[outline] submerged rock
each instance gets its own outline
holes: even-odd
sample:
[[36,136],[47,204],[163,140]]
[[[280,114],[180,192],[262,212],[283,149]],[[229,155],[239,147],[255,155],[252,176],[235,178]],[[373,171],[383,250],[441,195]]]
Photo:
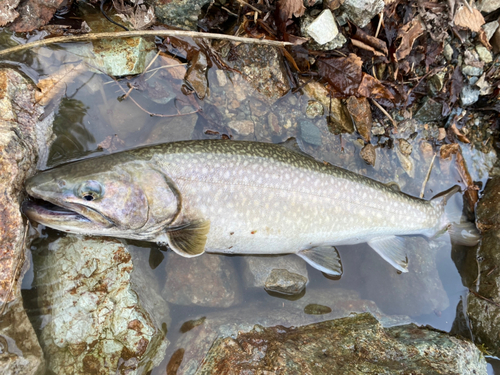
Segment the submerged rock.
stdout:
[[234,267],[230,257],[212,254],[204,254],[201,256],[193,258],[185,258],[174,253],[170,252],[168,255],[166,265],[166,273],[167,277],[162,294],[168,302],[179,305],[194,305],[212,307],[228,307],[238,304],[241,300],[240,288]]
[[[138,279],[131,281],[131,273],[134,267],[131,255],[126,246],[117,240],[99,239],[85,239],[67,236],[59,239],[49,245],[47,249],[34,254],[35,273],[34,284],[38,293],[40,311],[48,314],[43,317],[44,323],[41,327],[41,336],[42,346],[47,357],[49,369],[57,374],[121,373],[134,374],[144,373],[160,363],[163,358],[168,342],[166,338],[166,326],[169,322],[167,305],[147,289],[151,285],[146,285]],[[146,307],[159,309],[153,313],[147,310]]]
[[[429,246],[428,241],[421,237],[406,237],[406,247],[409,260],[409,273],[398,274],[393,268],[373,251],[368,253],[362,266],[363,274],[367,275],[366,284],[367,297],[374,300],[379,306],[383,306],[383,311],[388,314],[400,314],[414,316],[445,310],[449,305],[449,300],[443,286],[436,267],[436,257],[437,249]],[[373,267],[377,267],[378,272],[369,272]]]
[[[285,284],[288,285],[288,294],[300,294],[308,282],[308,274],[306,264],[302,259],[293,254],[284,256],[245,256],[241,258],[244,266],[243,277],[245,283],[247,287],[265,288],[271,291],[280,292],[280,289],[285,289]],[[287,272],[276,272],[278,270]]]
[[237,337],[219,338],[212,347],[196,374],[251,373],[275,373],[278,368],[294,374],[410,374],[445,374],[480,375],[487,374],[486,362],[482,354],[472,343],[451,337],[444,333],[418,327],[413,324],[389,328],[385,328],[369,313],[356,316],[298,327],[287,328],[280,326],[268,328],[256,327],[250,332],[238,333]]
[[45,360],[35,332],[23,306],[22,300],[20,298],[9,304],[5,311],[0,317],[0,370],[3,375],[40,375],[45,374]]
[[160,22],[172,26],[178,27],[183,29],[196,31],[198,20],[204,5],[210,3],[210,0],[173,0],[169,1],[161,0],[154,0],[152,5],[154,6],[156,16]]
[[181,362],[178,366],[177,375],[194,374],[214,342],[220,337],[234,337],[240,332],[250,332],[256,325],[260,327],[285,326],[283,327],[299,326],[348,316],[352,313],[371,312],[385,327],[409,322],[409,318],[400,316],[390,317],[383,315],[372,301],[361,300],[358,293],[353,291],[335,288],[330,288],[319,290],[307,291],[303,297],[297,300],[275,298],[271,301],[215,312],[185,323],[180,327],[180,331],[183,333],[174,345],[174,350],[184,349]]

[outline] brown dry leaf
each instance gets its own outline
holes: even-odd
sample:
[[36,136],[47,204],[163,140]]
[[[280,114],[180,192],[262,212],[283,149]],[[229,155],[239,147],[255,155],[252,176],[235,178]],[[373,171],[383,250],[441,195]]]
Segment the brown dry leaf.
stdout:
[[400,45],[396,51],[396,59],[399,61],[403,59],[410,54],[413,45],[416,39],[422,35],[424,31],[420,20],[417,18],[408,23],[401,28],[398,32],[398,38],[402,39]]
[[451,127],[452,132],[456,135],[459,140],[464,143],[470,143],[470,142],[466,136],[462,134],[456,126],[456,124],[452,124]]
[[359,94],[363,96],[378,99],[386,99],[392,101],[395,99],[393,95],[379,80],[368,74],[363,73],[363,77],[358,89]]
[[356,55],[351,53],[346,57],[319,59],[317,62],[319,74],[326,79],[335,90],[347,97],[353,95],[357,95],[359,86],[363,78],[361,69],[362,65],[362,60]]
[[303,15],[306,9],[303,4],[303,0],[281,0],[279,1],[280,7],[280,12],[282,12],[286,15],[287,19],[291,19],[293,17],[291,16],[299,17]]
[[86,64],[82,62],[81,63],[72,65],[64,65],[56,72],[50,76],[39,81],[37,86],[41,91],[35,93],[35,99],[37,103],[43,106],[47,105],[51,100],[59,100],[64,94],[66,90],[67,84],[73,82],[74,79],[83,72],[87,70]]
[[370,141],[371,132],[372,124],[372,115],[370,105],[367,98],[363,97],[359,98],[352,96],[347,99],[346,103],[346,107],[354,122],[356,126],[358,132],[366,142]]
[[481,13],[476,9],[472,7],[472,13],[467,6],[461,6],[456,13],[454,19],[454,25],[465,28],[475,32],[479,32],[481,30],[481,26],[485,23],[485,21]]
[[128,22],[132,27],[133,29],[137,30],[141,30],[147,28],[155,22],[155,16],[153,7],[149,7],[149,8],[144,5],[137,5],[133,11],[126,13],[120,13],[116,14],[125,22]]
[[107,136],[104,140],[97,145],[98,149],[100,149],[109,152],[107,153],[111,153],[124,148],[125,146],[125,142],[121,139],[116,134],[112,136],[111,135]]

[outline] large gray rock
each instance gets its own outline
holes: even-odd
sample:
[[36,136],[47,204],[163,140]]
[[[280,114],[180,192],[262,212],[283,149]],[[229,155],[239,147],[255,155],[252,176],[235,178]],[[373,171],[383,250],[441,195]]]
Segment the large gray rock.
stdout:
[[[39,311],[48,315],[43,316],[44,323],[41,328],[41,342],[51,371],[57,374],[97,374],[123,372],[129,374],[143,374],[161,362],[168,344],[165,325],[169,325],[168,306],[159,296],[150,290],[151,286],[146,280],[139,278],[133,279],[131,273],[134,268],[131,255],[126,246],[121,241],[100,238],[90,239],[69,236],[58,239],[34,254],[34,285],[37,289]],[[146,311],[147,307],[154,311]]]
[[221,338],[216,341],[197,372],[200,375],[234,373],[275,373],[278,368],[280,373],[295,374],[423,374],[429,375],[436,374],[487,375],[486,362],[482,354],[472,343],[451,337],[444,333],[418,327],[413,324],[384,329],[376,319],[368,313],[356,316],[314,324],[302,327],[285,328],[280,326],[268,328],[256,327],[249,333],[239,333],[237,337],[229,337]]
[[210,0],[154,0],[153,3],[155,11],[155,14],[159,21],[170,26],[174,26],[183,29],[197,31],[197,26],[198,18],[201,13],[201,9],[205,4],[210,3]]
[[346,16],[355,24],[361,28],[366,26],[370,22],[373,17],[381,12],[384,8],[384,0],[346,0],[343,4],[341,8]]

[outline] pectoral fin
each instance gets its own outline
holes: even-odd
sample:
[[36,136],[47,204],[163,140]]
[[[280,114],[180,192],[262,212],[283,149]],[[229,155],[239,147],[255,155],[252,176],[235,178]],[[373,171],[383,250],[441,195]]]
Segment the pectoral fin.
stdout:
[[385,237],[381,237],[375,238],[369,241],[368,245],[374,249],[381,257],[398,270],[402,272],[408,272],[408,259],[406,254],[405,243],[404,239],[400,237],[394,236],[389,236]]
[[169,228],[167,234],[167,240],[169,245],[172,249],[174,251],[180,255],[186,257],[194,257],[200,255],[204,252],[208,234],[210,229],[210,220],[200,221],[194,222],[174,228]]
[[316,247],[300,251],[296,254],[303,259],[313,267],[329,275],[338,276],[342,275],[343,272],[342,267],[340,256],[336,248],[329,246],[322,247]]

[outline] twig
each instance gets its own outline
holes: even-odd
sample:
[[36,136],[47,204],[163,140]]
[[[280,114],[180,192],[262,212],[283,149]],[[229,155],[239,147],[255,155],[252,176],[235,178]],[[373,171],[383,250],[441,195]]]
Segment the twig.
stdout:
[[430,164],[428,171],[425,178],[421,189],[420,198],[423,198],[426,185],[430,177],[430,176],[432,169],[437,153],[434,153],[433,157]]
[[223,6],[221,6],[221,9],[225,10],[228,13],[233,16],[238,17],[238,15],[234,13],[227,8]]
[[497,303],[492,300],[481,295],[469,288],[468,288],[470,292],[474,294],[475,296],[488,302],[500,308],[500,304]]
[[375,38],[379,38],[378,37],[383,20],[384,14],[383,10],[379,15],[379,21],[375,35]]
[[250,4],[242,0],[236,0],[240,3],[249,7],[253,10],[259,13],[262,13],[262,11]]
[[159,49],[155,56],[147,66],[141,74],[142,75],[144,75],[148,70],[154,62],[158,57],[161,51]]
[[385,116],[392,122],[393,126],[397,128],[398,126],[397,122],[393,119],[391,115],[378,103],[374,100],[375,99],[370,98],[375,106],[380,109]]
[[282,46],[293,45],[293,43],[263,39],[259,39],[212,33],[203,33],[191,31],[177,30],[136,30],[134,31],[96,33],[90,33],[83,35],[64,36],[51,38],[32,42],[1,50],[0,55],[1,56],[31,48],[43,46],[58,43],[64,43],[82,41],[87,41],[114,38],[124,38],[144,36],[167,36],[174,37],[176,36],[183,37],[202,38],[228,40],[236,42],[255,44],[261,44],[277,46]]

